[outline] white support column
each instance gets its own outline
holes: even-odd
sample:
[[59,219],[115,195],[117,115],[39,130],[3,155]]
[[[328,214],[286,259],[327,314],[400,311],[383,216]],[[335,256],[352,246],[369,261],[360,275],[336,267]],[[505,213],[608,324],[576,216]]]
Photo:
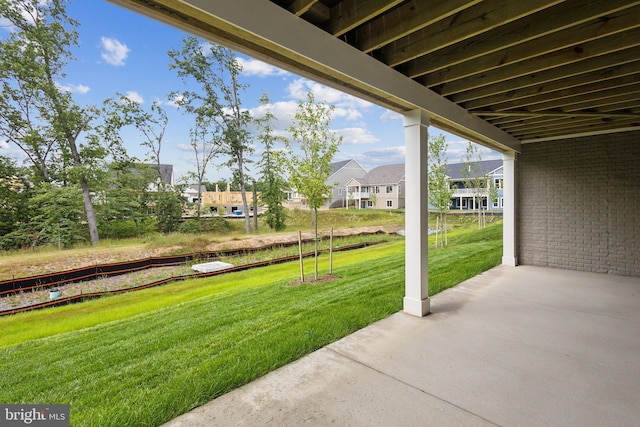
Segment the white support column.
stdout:
[[516,220],[515,208],[516,204],[516,187],[515,172],[516,164],[515,160],[516,156],[515,152],[503,153],[503,170],[504,174],[503,181],[503,249],[502,265],[517,266],[516,240],[516,230],[515,226]]
[[428,293],[428,133],[429,117],[427,112],[422,110],[414,110],[404,114],[405,140],[405,187],[406,191],[405,200],[405,295],[403,302],[404,311],[409,314],[421,317],[430,313],[430,301]]

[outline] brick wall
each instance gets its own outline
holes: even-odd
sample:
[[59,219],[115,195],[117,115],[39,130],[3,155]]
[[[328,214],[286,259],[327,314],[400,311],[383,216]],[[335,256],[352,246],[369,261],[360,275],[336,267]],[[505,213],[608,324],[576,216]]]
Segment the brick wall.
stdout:
[[525,265],[535,265],[625,275],[640,276],[640,132],[628,132],[615,135],[603,135],[584,138],[528,144],[523,144],[522,152],[517,161],[517,229],[518,263]]

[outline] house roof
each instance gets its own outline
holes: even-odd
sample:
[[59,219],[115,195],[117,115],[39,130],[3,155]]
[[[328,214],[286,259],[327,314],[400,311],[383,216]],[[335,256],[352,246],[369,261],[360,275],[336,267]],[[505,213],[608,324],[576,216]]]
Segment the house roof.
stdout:
[[173,165],[171,164],[160,164],[160,174],[162,182],[164,182],[168,184],[173,184]]
[[351,159],[342,161],[338,162],[335,162],[330,164],[330,168],[332,169],[332,174],[334,174],[340,170],[342,168],[352,161]]
[[362,178],[356,178],[352,180],[363,185],[377,185],[396,184],[402,181],[405,175],[405,164],[395,164],[393,165],[385,165],[376,167],[369,172]]
[[[503,160],[486,160],[479,162],[478,172],[480,176],[484,176],[495,170],[503,166]],[[447,165],[447,175],[449,179],[456,180],[463,179],[462,171],[465,167],[467,163],[455,163]]]
[[520,151],[520,142],[531,142],[593,134],[620,132],[640,128],[640,52],[639,3],[633,0],[585,1],[581,0],[479,1],[474,0],[433,2],[409,0],[370,1],[338,0],[297,1],[287,0],[250,0],[227,2],[132,0],[109,0],[124,5],[241,52],[363,98],[394,111],[405,112],[421,109],[429,112],[432,125],[476,142],[504,151]]
[[183,192],[186,193],[199,193],[197,192],[203,193],[206,191],[206,187],[203,185],[200,186],[200,191],[198,191],[198,184],[189,184],[184,190]]

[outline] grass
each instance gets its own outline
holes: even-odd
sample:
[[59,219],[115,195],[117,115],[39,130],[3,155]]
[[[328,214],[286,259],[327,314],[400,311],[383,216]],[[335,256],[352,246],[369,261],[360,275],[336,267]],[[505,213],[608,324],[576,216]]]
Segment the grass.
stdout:
[[[288,286],[298,275],[298,263],[290,263],[205,279],[189,281],[76,305],[0,318],[0,403],[70,403],[72,425],[121,426],[157,425],[172,418],[401,309],[404,286],[404,246],[401,240],[341,254],[335,258],[335,272],[341,279],[319,285]],[[453,230],[448,248],[430,250],[430,293],[451,286],[491,264],[498,264],[500,256],[500,224],[494,224],[481,231],[473,233]],[[321,257],[321,268],[326,269],[328,257]]]

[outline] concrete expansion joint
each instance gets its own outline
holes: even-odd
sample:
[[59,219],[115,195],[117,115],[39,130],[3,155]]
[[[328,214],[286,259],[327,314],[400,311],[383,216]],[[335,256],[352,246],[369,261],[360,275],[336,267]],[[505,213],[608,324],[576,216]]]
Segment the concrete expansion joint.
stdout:
[[494,426],[501,427],[500,425],[480,415],[441,397],[436,395],[405,381],[378,369],[368,364],[354,358],[347,354],[340,352],[331,345],[330,345],[324,348],[335,354],[361,366],[365,368],[373,371],[393,381],[413,389],[445,404],[455,408]]

